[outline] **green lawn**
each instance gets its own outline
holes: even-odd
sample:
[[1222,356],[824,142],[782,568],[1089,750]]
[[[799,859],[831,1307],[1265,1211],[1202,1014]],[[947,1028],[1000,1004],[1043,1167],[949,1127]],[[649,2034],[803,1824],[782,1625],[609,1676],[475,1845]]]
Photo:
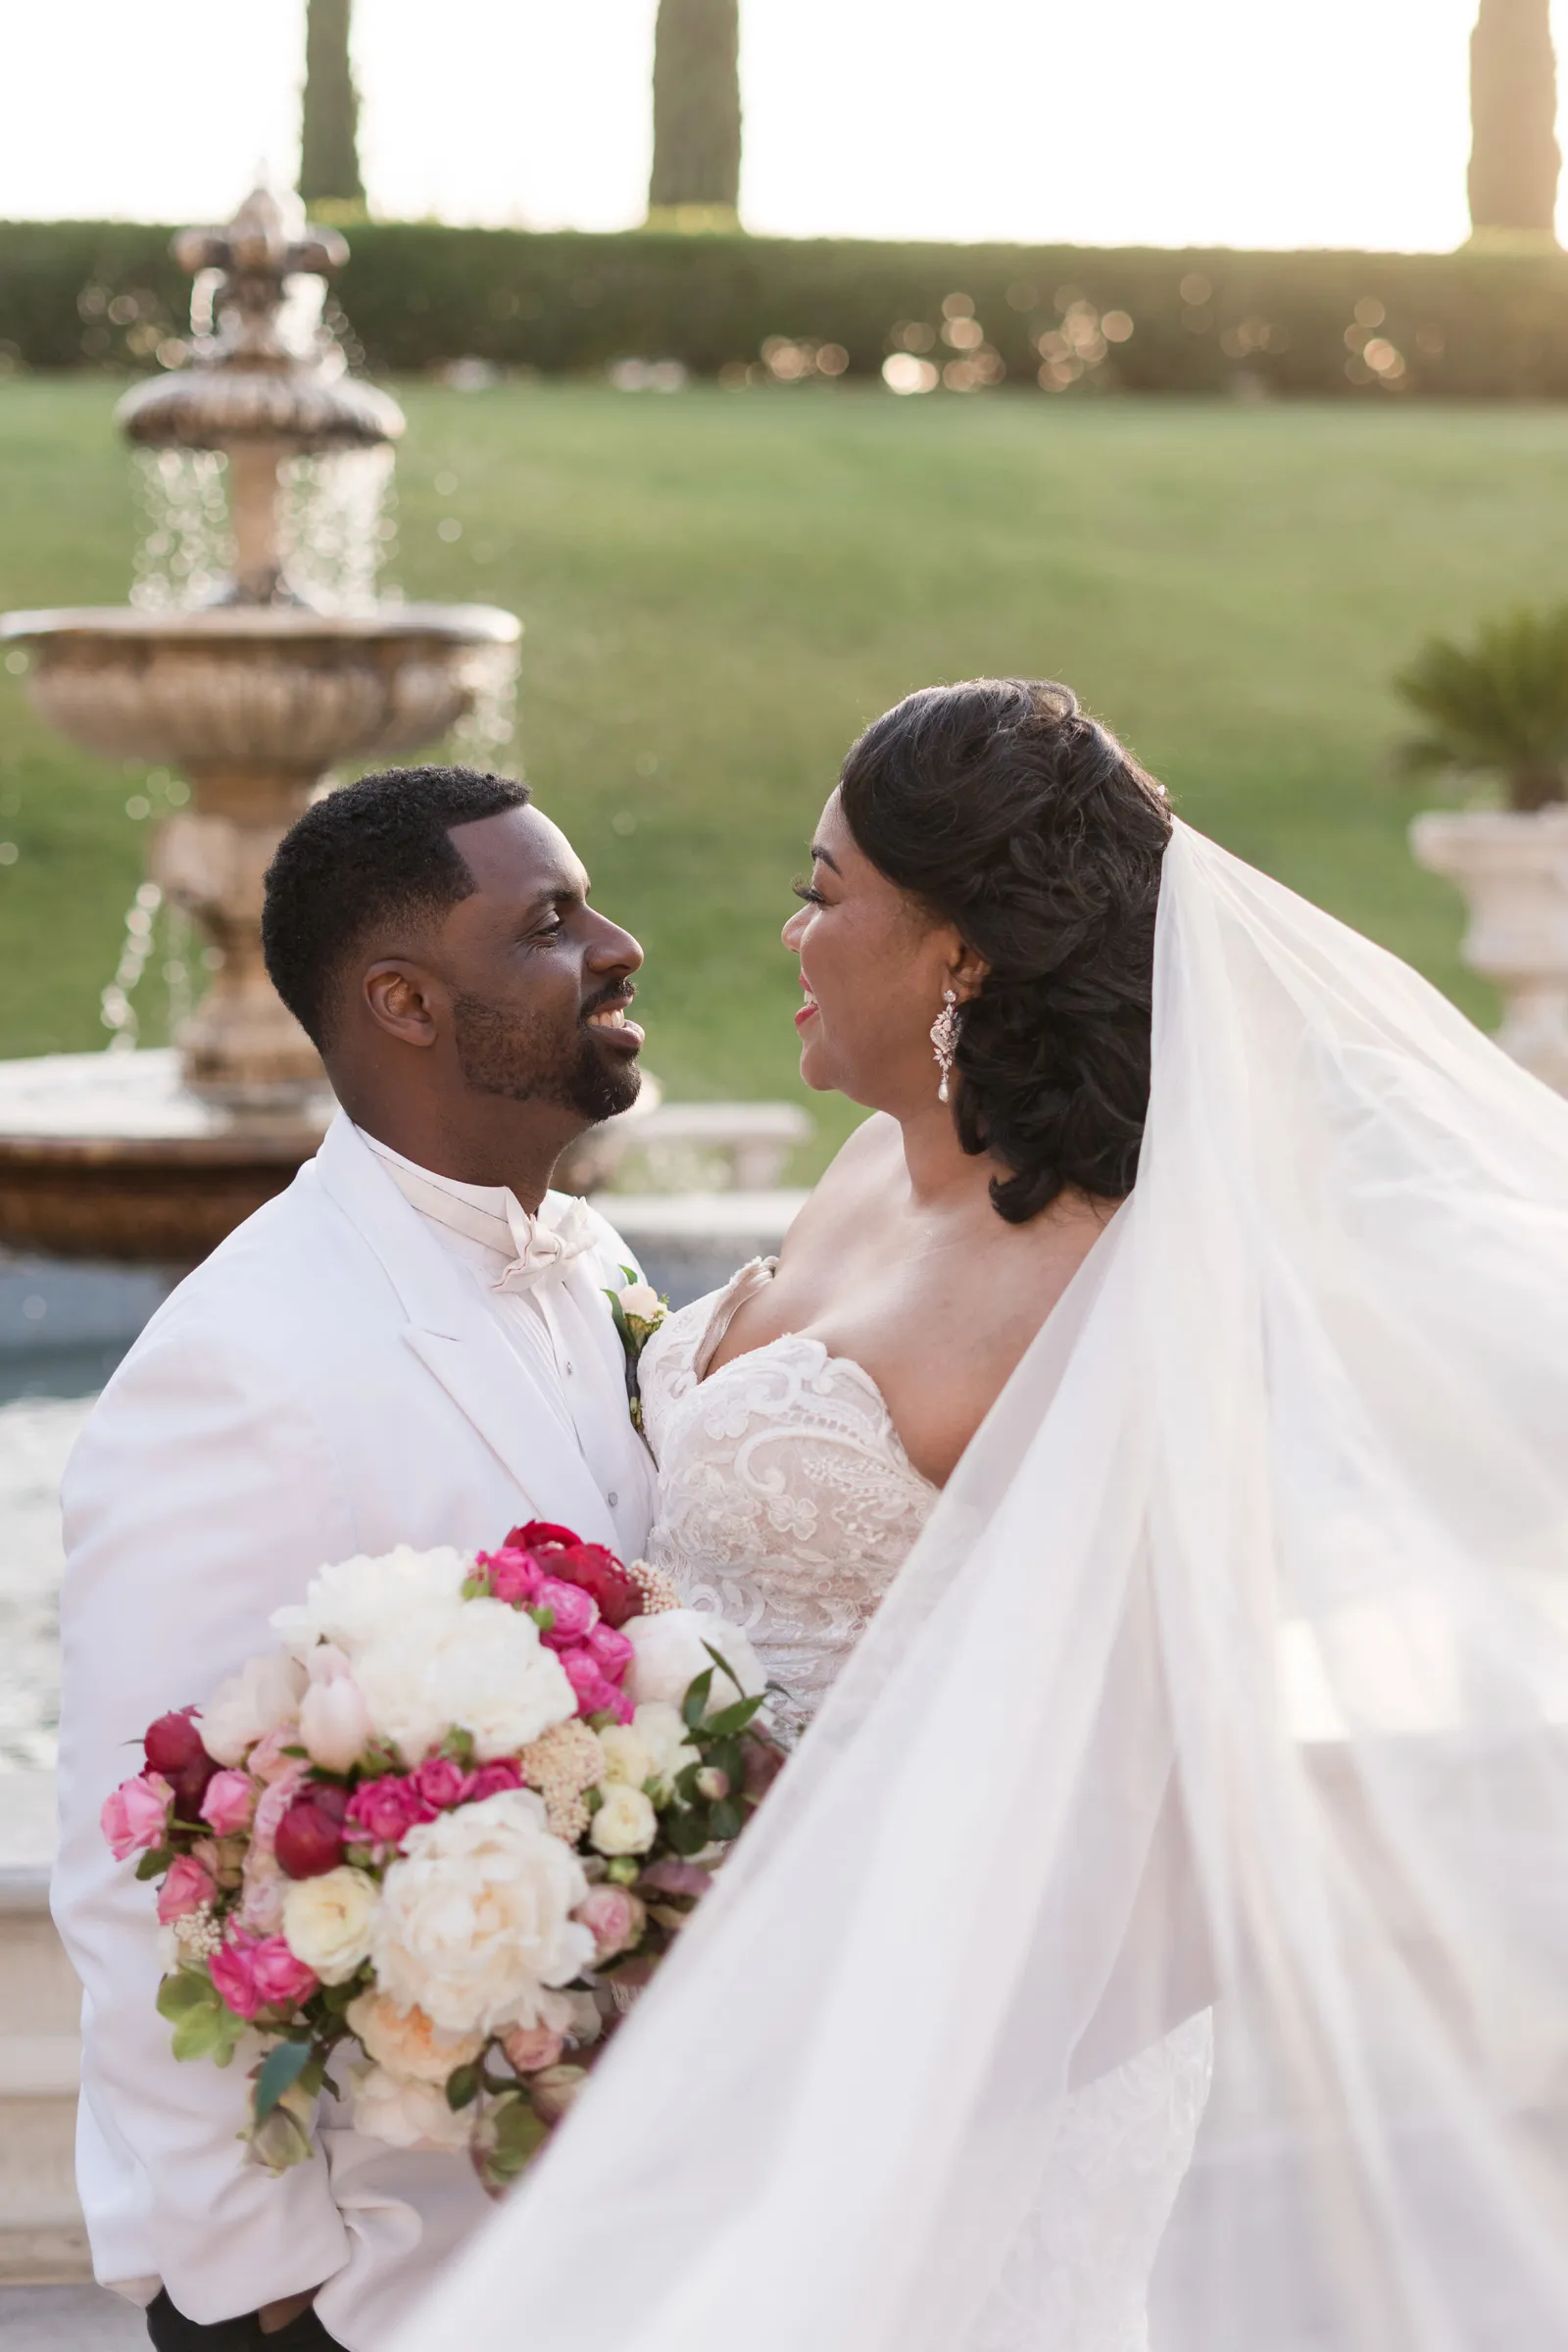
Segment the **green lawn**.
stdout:
[[[1419,636],[1518,598],[1568,594],[1568,413],[1544,410],[936,399],[902,403],[873,390],[636,396],[567,385],[464,395],[419,384],[400,389],[410,416],[400,467],[401,579],[410,594],[510,605],[525,618],[519,748],[539,798],[584,852],[601,901],[644,939],[651,1063],[680,1097],[795,1093],[792,972],[775,940],[803,846],[845,746],[862,722],[915,684],[989,670],[1061,676],[1129,739],[1196,823],[1404,954],[1480,1016],[1489,1000],[1457,963],[1460,906],[1447,887],[1415,871],[1402,841],[1408,807],[1384,782],[1387,747],[1399,722],[1387,678]],[[21,854],[0,875],[0,1053],[91,1047],[146,829],[124,813],[138,781],[58,745],[28,713],[22,681],[0,673],[0,832]],[[112,432],[108,382],[78,378],[0,385],[0,606],[117,600],[124,594],[136,522],[129,466]],[[831,1141],[850,1114],[816,1104]],[[464,522],[457,542],[437,536],[445,515]]]

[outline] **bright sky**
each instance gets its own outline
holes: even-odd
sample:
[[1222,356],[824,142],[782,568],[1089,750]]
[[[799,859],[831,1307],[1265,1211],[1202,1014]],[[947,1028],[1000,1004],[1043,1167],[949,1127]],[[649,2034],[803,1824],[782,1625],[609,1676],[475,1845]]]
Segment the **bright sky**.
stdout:
[[[1467,40],[1478,0],[742,0],[746,154],[742,214],[753,230],[801,235],[1445,248],[1466,234]],[[648,168],[653,0],[355,0],[363,157],[373,208],[388,215],[547,226],[622,227],[641,219]],[[263,158],[285,179],[295,167],[305,0],[21,0],[8,14],[0,103],[0,217],[141,217],[178,222],[226,217]],[[1553,3],[1568,87],[1568,0]]]

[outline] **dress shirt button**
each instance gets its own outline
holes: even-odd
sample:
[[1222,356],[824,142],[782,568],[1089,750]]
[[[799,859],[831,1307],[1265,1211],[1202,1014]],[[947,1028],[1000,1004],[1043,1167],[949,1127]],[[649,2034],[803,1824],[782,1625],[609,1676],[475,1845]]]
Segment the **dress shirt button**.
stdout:
[[569,1360],[564,1363],[564,1373],[566,1377],[573,1377],[573,1366]]
[[611,1491],[607,1497],[609,1506],[612,1509],[616,1507],[618,1502],[618,1495],[614,1491]]

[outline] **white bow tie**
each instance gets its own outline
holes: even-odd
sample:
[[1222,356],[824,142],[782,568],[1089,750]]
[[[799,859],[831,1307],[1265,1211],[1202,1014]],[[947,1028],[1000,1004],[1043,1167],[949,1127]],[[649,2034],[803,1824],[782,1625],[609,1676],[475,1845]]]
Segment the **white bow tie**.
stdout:
[[569,1264],[595,1245],[591,1214],[585,1201],[571,1198],[547,1223],[545,1214],[532,1215],[509,1192],[504,1216],[457,1197],[393,1160],[382,1161],[409,1202],[427,1217],[478,1243],[505,1261],[491,1282],[492,1289],[513,1294],[529,1292],[545,1279],[564,1273]]

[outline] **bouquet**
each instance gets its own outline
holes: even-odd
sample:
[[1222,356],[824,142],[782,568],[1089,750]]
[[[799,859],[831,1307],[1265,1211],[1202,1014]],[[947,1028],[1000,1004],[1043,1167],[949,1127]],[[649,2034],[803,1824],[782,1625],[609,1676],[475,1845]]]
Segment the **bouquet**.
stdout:
[[[273,2173],[312,2156],[316,2098],[352,2095],[356,2128],[399,2147],[466,2148],[493,2193],[514,2180],[581,2089],[596,2054],[711,1883],[711,1873],[784,1760],[766,1730],[764,1682],[746,1636],[716,1618],[684,1609],[662,1574],[539,1521],[514,1530],[494,1553],[400,1550],[324,1567],[301,1602],[273,1614],[281,1647],[251,1661],[205,1704],[162,1716],[145,1734],[145,1769],[108,1797],[101,1824],[115,1854],[156,1884],[166,1970],[157,1998],[178,2058],[229,2064],[239,2048],[252,2057],[249,2156]],[[348,2087],[329,2072],[343,2051]]]

